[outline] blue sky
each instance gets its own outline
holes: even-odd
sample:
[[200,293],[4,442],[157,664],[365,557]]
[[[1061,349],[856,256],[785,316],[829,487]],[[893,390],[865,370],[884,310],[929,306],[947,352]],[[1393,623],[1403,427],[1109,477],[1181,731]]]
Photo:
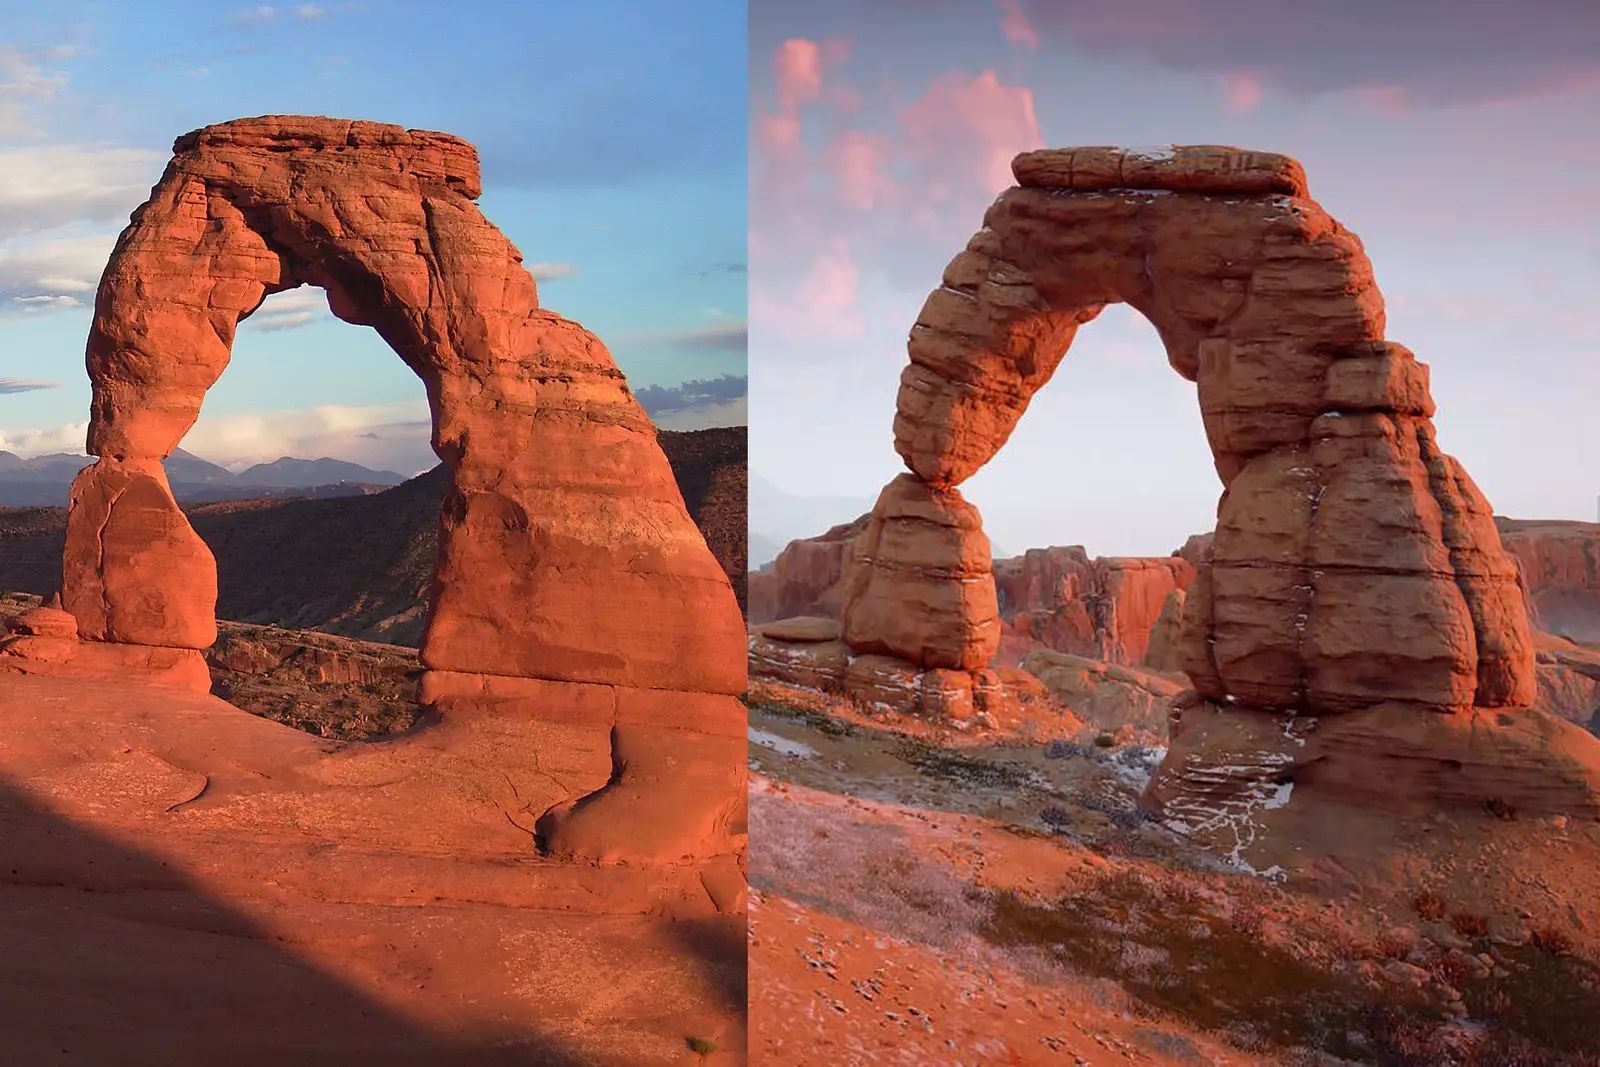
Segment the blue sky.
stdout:
[[[757,0],[751,5],[751,471],[793,495],[871,498],[901,468],[890,430],[907,331],[946,264],[978,227],[1015,151],[1042,146],[1222,143],[1289,153],[1307,166],[1312,196],[1364,241],[1388,304],[1388,334],[1430,365],[1441,445],[1460,458],[1502,515],[1595,520],[1600,483],[1588,458],[1600,453],[1600,320],[1590,310],[1600,277],[1600,6],[1555,0],[1412,0],[1222,0],[1206,5],[1170,0],[820,0],[806,5]],[[962,488],[983,512],[992,539],[1009,550],[1076,542],[1099,554],[1164,554],[1213,524],[1220,485],[1210,461],[1193,388],[1170,370],[1153,327],[1130,309],[1113,306],[1084,331],[1001,455]],[[815,531],[854,516],[818,513]]]
[[[450,132],[476,144],[483,163],[482,211],[517,245],[540,283],[541,304],[584,324],[603,339],[665,428],[744,424],[747,70],[745,4],[731,0],[599,2],[565,5],[404,0],[230,6],[189,2],[72,2],[35,6],[0,0],[0,446],[25,454],[81,448],[89,393],[82,360],[95,284],[117,233],[159,177],[176,136],[212,122],[269,113],[324,114]],[[212,391],[185,448],[234,465],[283,455],[330,455],[406,472],[431,465],[421,384],[373,332],[332,320],[318,291],[303,289],[273,297],[240,330],[230,367]]]

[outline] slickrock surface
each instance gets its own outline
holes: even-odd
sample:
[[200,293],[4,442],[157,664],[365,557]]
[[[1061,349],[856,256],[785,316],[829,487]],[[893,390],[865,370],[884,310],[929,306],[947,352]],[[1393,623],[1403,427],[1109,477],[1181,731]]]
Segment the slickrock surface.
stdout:
[[714,1040],[727,1064],[744,1063],[743,874],[732,855],[673,868],[603,868],[541,859],[531,846],[533,821],[544,807],[603,785],[613,767],[607,728],[492,717],[457,717],[378,744],[320,739],[240,711],[210,696],[126,683],[0,673],[0,838],[7,842],[0,887],[0,1019],[8,1060],[19,1063],[208,1065],[220,1062],[431,1067],[453,1064],[632,1067],[693,1063],[688,1039]]

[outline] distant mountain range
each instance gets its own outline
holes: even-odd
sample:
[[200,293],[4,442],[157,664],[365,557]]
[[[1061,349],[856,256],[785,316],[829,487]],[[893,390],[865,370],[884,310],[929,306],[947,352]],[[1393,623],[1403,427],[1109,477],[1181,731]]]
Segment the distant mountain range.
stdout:
[[[221,502],[185,502],[182,510],[217,558],[219,581],[218,617],[235,621],[315,630],[363,639],[416,646],[421,636],[428,592],[437,558],[439,511],[448,480],[441,466],[402,484],[353,499],[284,499],[337,494],[285,489],[272,499],[241,497]],[[738,427],[686,432],[663,431],[658,435],[689,510],[744,606],[746,574],[746,429]],[[48,595],[60,588],[67,509],[60,505],[0,509],[0,590]],[[70,477],[85,463],[83,457],[71,457]],[[172,461],[205,463],[175,453]],[[335,468],[317,467],[315,477]],[[248,487],[217,486],[235,491]]]
[[[177,500],[195,502],[303,496],[323,497],[363,495],[400,484],[406,478],[392,471],[376,471],[354,463],[326,457],[310,460],[288,457],[255,465],[236,473],[178,448],[162,463]],[[10,452],[0,451],[0,507],[66,506],[72,481],[78,473],[95,460],[88,456],[59,453],[24,459]]]

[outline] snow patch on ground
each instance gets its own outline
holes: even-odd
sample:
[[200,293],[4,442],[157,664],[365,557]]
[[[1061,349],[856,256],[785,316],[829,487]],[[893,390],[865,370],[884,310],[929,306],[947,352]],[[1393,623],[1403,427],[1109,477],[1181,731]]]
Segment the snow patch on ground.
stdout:
[[[1286,876],[1278,866],[1256,871],[1244,856],[1265,831],[1256,818],[1258,813],[1285,807],[1293,795],[1293,782],[1281,780],[1283,771],[1296,761],[1289,751],[1262,751],[1248,753],[1230,753],[1223,761],[1207,762],[1192,754],[1178,771],[1183,791],[1167,803],[1163,824],[1172,831],[1190,837],[1201,835],[1219,841],[1225,860],[1236,869],[1275,881]],[[1305,745],[1304,733],[1315,727],[1316,719],[1291,717],[1285,723],[1283,738],[1296,748]]]
[[755,727],[751,726],[747,728],[748,740],[752,743],[788,756],[805,759],[816,757],[817,751],[810,746]]

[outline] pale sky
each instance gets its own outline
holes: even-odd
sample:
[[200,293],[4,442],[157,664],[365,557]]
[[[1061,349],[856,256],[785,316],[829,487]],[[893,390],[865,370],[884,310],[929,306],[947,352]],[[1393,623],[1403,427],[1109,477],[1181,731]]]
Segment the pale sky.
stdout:
[[[189,0],[67,0],[49,5],[0,0],[0,448],[26,454],[82,450],[89,392],[83,361],[94,289],[117,234],[163,172],[176,136],[209,123],[270,113],[324,114],[451,132],[476,144],[483,160],[483,213],[517,245],[539,282],[541,303],[599,334],[664,428],[744,423],[747,159],[746,28],[744,0],[704,0],[688,5],[646,0],[610,0],[551,6],[486,1],[453,6],[424,0],[220,5]],[[275,296],[241,327],[230,367],[210,393],[185,449],[234,466],[285,455],[332,456],[407,473],[433,465],[422,385],[372,331],[333,320],[319,291],[306,288]]]
[[[945,265],[978,227],[1016,151],[1043,146],[1217,143],[1288,153],[1306,165],[1313,197],[1364,241],[1388,304],[1388,334],[1430,365],[1441,445],[1461,459],[1501,515],[1595,520],[1600,448],[1600,321],[1592,309],[1600,271],[1600,8],[1586,0],[1420,0],[1416,2],[1101,0],[822,0],[804,5],[758,0],[751,5],[751,470],[788,494],[869,498],[903,467],[892,446],[891,422],[907,332]],[[1000,456],[962,488],[983,512],[990,537],[1010,551],[1075,542],[1098,554],[1165,554],[1213,523],[1220,485],[1211,463],[1192,386],[1169,368],[1153,326],[1127,307],[1112,307],[1085,329]]]

